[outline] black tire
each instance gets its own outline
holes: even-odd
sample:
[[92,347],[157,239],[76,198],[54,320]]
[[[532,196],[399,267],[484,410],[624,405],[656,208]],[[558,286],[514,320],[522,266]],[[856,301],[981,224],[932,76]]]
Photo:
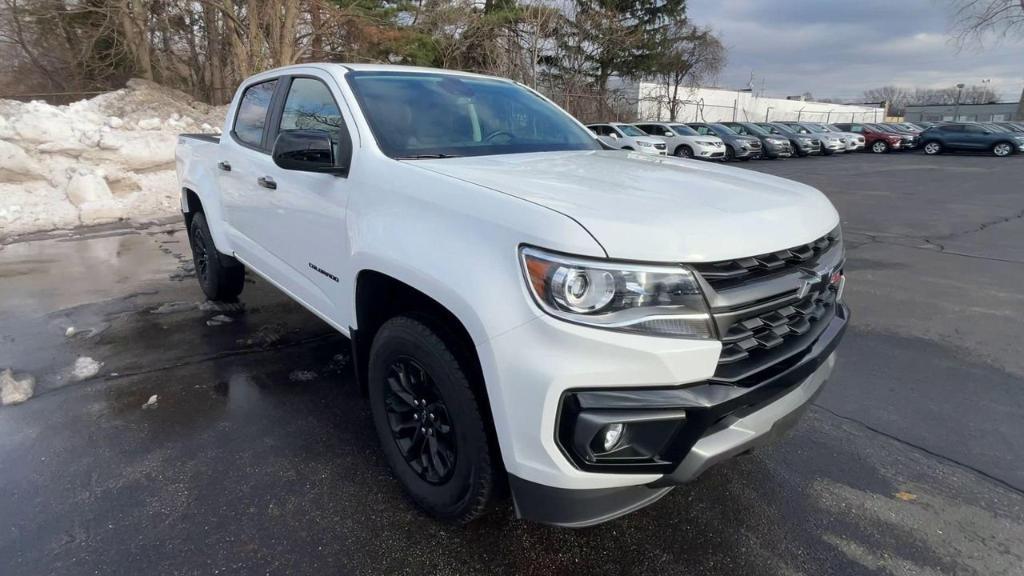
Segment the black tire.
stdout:
[[888,143],[882,140],[878,140],[873,142],[871,146],[871,150],[873,153],[882,154],[889,152],[889,147]]
[[1011,156],[1015,151],[1015,146],[1010,142],[1000,142],[995,144],[992,148],[992,152],[995,156],[1002,157]]
[[693,151],[691,147],[687,145],[680,145],[674,150],[674,155],[678,157],[689,158],[693,158],[694,156]]
[[735,155],[735,151],[731,145],[726,145],[725,156],[724,161],[728,162],[729,161],[733,161],[736,159]]
[[204,214],[200,212],[192,216],[189,231],[189,236],[196,276],[201,288],[208,299],[216,301],[234,301],[244,288],[245,267],[234,258],[219,252],[214,243]]
[[[411,317],[399,316],[385,322],[375,336],[371,347],[368,371],[369,396],[372,416],[384,454],[392,470],[413,502],[427,513],[443,521],[465,524],[484,514],[494,499],[499,470],[497,461],[492,455],[480,406],[463,368],[441,337],[426,325]],[[416,422],[427,424],[418,428]]]
[[925,154],[930,155],[935,155],[940,154],[943,150],[942,144],[936,141],[931,141],[924,144],[923,147]]

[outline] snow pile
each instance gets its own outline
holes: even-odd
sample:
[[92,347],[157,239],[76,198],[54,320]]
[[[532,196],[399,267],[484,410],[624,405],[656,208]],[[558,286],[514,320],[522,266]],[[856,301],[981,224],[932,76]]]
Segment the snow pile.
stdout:
[[5,369],[0,375],[0,404],[5,405],[19,404],[31,398],[34,392],[35,380],[31,375],[23,375],[19,379],[11,369]]
[[54,106],[38,101],[26,103],[0,99],[0,238],[10,235],[129,219],[142,221],[175,214],[179,208],[179,197],[174,169],[174,152],[177,134],[184,132],[219,133],[226,108],[211,106],[195,101],[186,94],[135,78],[125,88],[64,106]]

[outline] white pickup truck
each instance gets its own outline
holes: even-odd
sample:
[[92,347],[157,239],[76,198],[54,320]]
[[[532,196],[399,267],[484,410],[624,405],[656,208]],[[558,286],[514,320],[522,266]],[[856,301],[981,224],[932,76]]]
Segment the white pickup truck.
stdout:
[[819,191],[802,184],[745,170],[681,159],[605,149],[587,128],[537,92],[513,81],[450,71],[377,65],[307,64],[264,72],[246,80],[235,94],[220,138],[181,135],[176,153],[182,205],[201,288],[210,299],[234,299],[243,289],[246,270],[262,277],[351,339],[356,376],[367,395],[382,449],[397,479],[418,505],[437,518],[459,523],[475,519],[509,491],[519,517],[562,526],[590,526],[641,508],[723,460],[748,451],[790,427],[829,377],[849,313],[842,301],[844,250],[837,211]]

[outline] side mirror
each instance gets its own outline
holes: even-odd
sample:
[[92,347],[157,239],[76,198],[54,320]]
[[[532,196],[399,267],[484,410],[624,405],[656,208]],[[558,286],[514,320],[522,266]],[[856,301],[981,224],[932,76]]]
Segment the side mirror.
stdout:
[[[348,154],[343,154],[340,149],[340,145],[335,143],[326,132],[315,130],[287,130],[280,133],[276,138],[272,153],[275,164],[283,169],[299,171],[343,175],[348,172],[347,159]],[[345,162],[335,162],[339,158],[346,158]]]
[[610,137],[614,139],[618,139],[619,137],[617,133],[613,132],[609,134],[609,138]]
[[672,137],[674,136],[673,132],[669,131],[666,131],[662,134],[666,137]]

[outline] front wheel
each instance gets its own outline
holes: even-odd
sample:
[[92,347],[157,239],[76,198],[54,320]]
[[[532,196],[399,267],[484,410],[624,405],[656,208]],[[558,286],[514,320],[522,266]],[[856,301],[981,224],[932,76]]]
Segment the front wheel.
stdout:
[[883,141],[877,141],[872,144],[871,149],[873,153],[880,154],[886,153],[889,151],[889,147],[887,143]]
[[437,333],[417,319],[400,316],[385,322],[374,337],[370,353],[368,376],[370,404],[374,424],[385,456],[392,470],[413,502],[432,516],[445,521],[463,524],[483,515],[493,499],[499,466],[491,453],[480,407],[465,372],[450,349]]
[[724,161],[735,161],[735,152],[732,146],[726,144],[725,156]]
[[200,212],[192,216],[189,228],[189,235],[196,277],[205,295],[212,301],[233,301],[244,289],[245,267],[234,258],[220,253],[215,246],[204,213]]
[[1003,142],[1004,143],[998,143],[993,146],[992,151],[995,156],[1002,157],[1008,156],[1013,153],[1013,147],[1011,144]]
[[924,152],[928,155],[937,155],[942,151],[942,147],[940,143],[936,142],[929,142],[924,145]]
[[681,145],[675,149],[674,154],[676,156],[684,158],[693,158],[694,156],[693,150],[687,145]]

